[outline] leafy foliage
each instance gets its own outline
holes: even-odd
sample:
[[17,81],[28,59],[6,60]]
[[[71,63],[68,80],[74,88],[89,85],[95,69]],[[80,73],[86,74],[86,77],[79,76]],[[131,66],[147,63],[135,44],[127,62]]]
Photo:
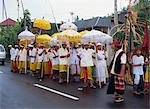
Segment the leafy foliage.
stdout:
[[32,26],[30,15],[29,9],[28,11],[27,8],[24,12],[24,18],[20,20],[22,21],[17,21],[15,26],[1,26],[0,29],[0,44],[3,44],[5,47],[6,49],[8,45],[13,45],[17,43],[18,42],[17,39],[18,34],[24,30],[26,25],[30,30],[31,28],[31,24]]
[[133,6],[134,10],[138,13],[138,16],[140,20],[145,20],[146,18],[146,17],[150,16],[149,13],[150,15],[150,0],[138,0],[136,4]]
[[125,39],[125,33],[122,31],[118,31],[120,32],[117,32],[113,38],[114,38],[114,40],[124,41]]
[[15,26],[1,27],[0,28],[0,44],[3,44],[5,46],[6,50],[7,52],[8,50],[8,45],[13,45],[17,43],[17,37],[19,33],[21,30],[21,24],[18,20]]

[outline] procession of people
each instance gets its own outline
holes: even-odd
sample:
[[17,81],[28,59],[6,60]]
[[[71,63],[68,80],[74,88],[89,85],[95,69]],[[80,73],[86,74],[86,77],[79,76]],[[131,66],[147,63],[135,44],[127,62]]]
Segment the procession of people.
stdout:
[[[123,49],[123,44],[118,41],[114,41],[111,45],[114,51],[114,56],[109,66],[107,63],[108,57],[106,46],[101,43],[83,43],[85,44],[77,43],[69,43],[62,41],[61,43],[57,43],[47,47],[42,43],[37,45],[35,44],[30,44],[26,46],[22,45],[10,45],[10,50],[11,70],[13,73],[24,74],[28,74],[36,78],[40,81],[44,80],[45,78],[49,78],[50,80],[54,80],[61,84],[63,83],[76,82],[83,81],[83,89],[89,87],[93,89],[98,88],[102,88],[107,85],[107,82],[109,82],[107,92],[107,94],[115,94],[115,102],[120,102],[125,101],[123,97],[125,89],[125,79],[124,79],[126,72],[127,56]],[[143,94],[144,88],[144,74],[143,67],[145,63],[144,58],[141,54],[141,50],[136,48],[135,53],[132,57],[133,78],[133,93],[137,95]]]
[[67,78],[70,81],[74,81],[79,82],[80,78],[84,80],[84,87],[87,87],[89,81],[91,89],[92,88],[97,88],[93,85],[93,81],[101,83],[106,84],[106,73],[107,69],[106,60],[107,59],[104,49],[103,51],[103,46],[100,42],[94,45],[97,48],[92,48],[90,47],[94,44],[90,43],[83,44],[77,43],[70,43],[70,47],[69,48],[66,42],[62,42],[61,44],[56,44],[47,48],[44,47],[44,44],[34,45],[36,44],[29,44],[26,48],[24,45],[20,45],[8,46],[10,47],[11,63],[11,71],[14,73],[25,74],[29,74],[29,73],[33,76],[37,77],[40,81],[46,77],[50,76],[49,77],[54,80],[58,80],[59,84],[60,83],[68,82]]
[[[65,29],[61,33],[56,33],[51,36],[47,34],[41,34],[41,31],[39,31],[39,34],[34,34],[30,32],[27,28],[22,32],[18,36],[19,45],[9,45],[10,49],[11,71],[14,73],[31,75],[39,81],[42,81],[47,78],[56,81],[60,84],[68,83],[72,82],[83,83],[82,87],[79,87],[78,90],[83,90],[89,88],[94,89],[98,88],[102,88],[108,85],[107,94],[112,94],[115,96],[114,99],[115,102],[123,102],[124,100],[125,85],[128,80],[133,81],[129,84],[133,85],[133,94],[138,95],[143,95],[144,93],[145,80],[149,84],[148,78],[149,73],[147,71],[149,63],[149,60],[145,60],[144,58],[150,58],[142,56],[142,52],[141,48],[135,49],[134,52],[130,50],[130,53],[128,53],[129,49],[124,41],[115,39],[109,35],[98,30],[82,31],[82,34],[75,29],[71,27],[69,23],[66,28],[66,24],[62,24],[62,26],[65,25]],[[43,19],[41,20],[35,20],[33,26],[40,29],[47,30],[51,28],[49,22]],[[46,27],[42,25],[41,24],[47,25]],[[146,70],[143,70],[145,66]]]

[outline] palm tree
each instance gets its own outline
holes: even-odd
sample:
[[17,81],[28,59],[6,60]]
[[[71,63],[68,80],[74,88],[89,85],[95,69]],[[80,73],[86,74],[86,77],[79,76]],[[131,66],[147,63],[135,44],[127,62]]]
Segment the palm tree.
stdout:
[[144,19],[148,18],[148,16],[150,16],[149,12],[150,14],[150,0],[136,0],[134,7],[133,5],[134,11],[136,11],[138,14],[138,16],[140,20],[146,20]]

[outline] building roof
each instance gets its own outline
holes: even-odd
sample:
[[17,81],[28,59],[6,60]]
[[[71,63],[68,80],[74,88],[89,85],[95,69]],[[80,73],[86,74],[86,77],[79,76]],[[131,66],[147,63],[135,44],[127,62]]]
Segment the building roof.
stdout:
[[78,29],[88,28],[93,27],[112,27],[111,17],[95,17],[95,18],[84,20],[80,20],[74,23],[77,25]]
[[16,21],[15,21],[10,18],[7,19],[1,22],[0,23],[1,26],[14,26],[16,23]]
[[[95,27],[106,27],[110,28],[114,26],[114,22],[113,24],[114,20],[113,15],[112,16],[104,17],[97,17],[90,19],[84,20],[80,20],[76,22],[73,22],[77,25],[78,29],[79,30]],[[123,11],[119,13],[118,14],[118,22],[120,23],[124,23],[125,21],[125,16],[127,13],[126,9],[125,11]]]

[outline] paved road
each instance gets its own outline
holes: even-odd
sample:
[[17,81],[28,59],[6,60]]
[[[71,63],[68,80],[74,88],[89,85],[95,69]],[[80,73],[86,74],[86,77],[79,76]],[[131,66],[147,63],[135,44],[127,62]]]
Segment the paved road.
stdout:
[[[41,82],[39,82],[31,76],[27,75],[14,74],[10,72],[10,69],[8,64],[4,65],[6,66],[0,66],[0,109],[71,109],[75,108],[82,109],[115,109],[113,108],[122,109],[137,109],[135,108],[142,109],[149,109],[149,96],[139,97],[133,95],[132,92],[132,88],[128,85],[127,90],[125,96],[125,101],[124,103],[120,103],[118,104],[113,102],[113,97],[109,95],[106,95],[106,88],[108,87],[101,89],[87,89],[87,91],[78,91],[77,88],[82,84],[76,83],[71,83],[67,85],[61,85],[56,82],[47,79]],[[45,86],[51,89],[52,90],[48,91],[34,86],[34,84]],[[71,99],[64,96],[64,94],[69,94],[66,96],[70,95],[78,99],[79,97],[79,100]],[[63,96],[59,95],[61,91],[62,93],[63,91]],[[49,92],[53,91],[54,88],[54,92]],[[58,91],[59,93],[56,92]]]

